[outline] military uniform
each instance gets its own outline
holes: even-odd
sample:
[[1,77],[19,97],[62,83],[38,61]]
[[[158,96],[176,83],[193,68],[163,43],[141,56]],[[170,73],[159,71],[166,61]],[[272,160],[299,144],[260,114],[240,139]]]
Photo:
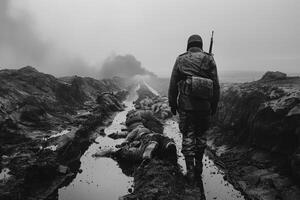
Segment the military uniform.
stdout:
[[[178,57],[174,66],[171,78],[169,90],[169,104],[171,108],[175,108],[178,110],[180,118],[180,130],[183,135],[183,155],[194,155],[198,145],[203,146],[204,141],[201,136],[208,128],[211,114],[214,114],[216,110],[219,97],[219,93],[220,89],[217,72],[216,65],[212,56],[204,52],[199,48],[191,48],[189,51],[183,54]],[[180,82],[185,81],[187,76],[199,76],[211,79],[214,83],[213,86],[213,98],[210,100],[204,100],[191,97],[180,91]]]
[[[187,52],[178,56],[174,65],[170,82],[168,95],[169,97],[169,104],[172,111],[176,113],[176,109],[179,113],[179,126],[180,130],[183,135],[182,148],[182,152],[185,157],[187,164],[187,168],[191,165],[190,163],[198,162],[201,168],[202,173],[202,159],[206,143],[205,139],[203,136],[204,132],[209,128],[210,118],[216,111],[220,93],[220,88],[219,84],[216,64],[212,55],[202,51],[202,40],[199,35],[195,38],[201,41],[201,46],[193,45],[189,46],[189,44],[193,44],[193,41],[188,40],[188,48]],[[213,93],[211,98],[207,99],[197,98],[185,93],[183,86],[187,78],[192,76],[201,77],[212,80],[213,84],[212,89]]]

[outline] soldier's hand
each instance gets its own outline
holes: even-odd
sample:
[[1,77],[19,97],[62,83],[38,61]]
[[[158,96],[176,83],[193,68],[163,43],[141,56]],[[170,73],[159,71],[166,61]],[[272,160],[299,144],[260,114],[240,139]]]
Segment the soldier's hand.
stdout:
[[175,107],[171,107],[171,111],[174,116],[175,114],[176,116],[177,112]]

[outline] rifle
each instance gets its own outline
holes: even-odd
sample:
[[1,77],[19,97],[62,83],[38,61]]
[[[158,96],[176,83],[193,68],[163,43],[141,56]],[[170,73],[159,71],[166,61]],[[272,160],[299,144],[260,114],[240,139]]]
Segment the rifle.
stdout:
[[209,50],[209,54],[213,55],[212,52],[213,43],[213,39],[214,31],[212,31],[211,39],[210,44]]

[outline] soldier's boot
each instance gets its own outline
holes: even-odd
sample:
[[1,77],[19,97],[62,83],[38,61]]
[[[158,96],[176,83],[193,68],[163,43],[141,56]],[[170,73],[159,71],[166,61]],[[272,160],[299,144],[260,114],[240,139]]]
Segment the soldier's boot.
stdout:
[[205,194],[202,178],[203,167],[202,158],[204,156],[199,155],[201,156],[196,156],[195,159],[195,183],[196,187],[198,187],[201,192],[201,200],[205,200],[206,198],[205,199]]
[[168,142],[165,146],[165,155],[167,156],[168,160],[175,164],[177,163],[177,153],[176,144],[172,141]]
[[186,177],[187,181],[190,186],[194,186],[195,184],[195,173],[194,158],[190,156],[186,156],[185,159],[187,172]]

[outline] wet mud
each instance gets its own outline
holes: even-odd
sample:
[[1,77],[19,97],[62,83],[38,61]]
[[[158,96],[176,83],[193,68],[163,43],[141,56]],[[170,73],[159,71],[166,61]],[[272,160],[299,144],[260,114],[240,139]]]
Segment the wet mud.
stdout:
[[[95,143],[92,144],[81,158],[80,171],[70,184],[59,189],[58,194],[58,199],[62,200],[75,199],[136,199],[140,198],[145,199],[200,199],[200,191],[196,188],[192,188],[187,185],[184,176],[186,171],[185,167],[184,158],[181,153],[181,135],[178,129],[178,124],[175,118],[168,119],[162,121],[164,128],[162,134],[170,138],[175,142],[177,151],[178,165],[158,157],[153,157],[153,159],[147,162],[124,162],[117,158],[112,152],[118,152],[120,143],[121,144],[127,139],[123,137],[113,139],[107,136],[112,134],[121,135],[128,128],[125,123],[127,118],[128,112],[136,108],[139,103],[136,91],[141,88],[137,88],[134,92],[130,94],[127,100],[124,102],[126,106],[125,110],[118,113],[110,125],[103,130],[104,134],[96,138]],[[203,159],[204,164],[203,177],[206,199],[228,199],[241,200],[245,198],[229,183],[224,178],[224,172],[217,167],[209,156],[209,152],[207,152]],[[138,92],[143,93],[141,96],[147,93],[142,90]],[[141,87],[146,88],[150,86],[145,85]]]
[[[220,167],[214,163],[214,161],[212,157],[212,153],[207,149],[203,158],[203,171],[202,176],[205,195],[207,200],[212,200],[216,199],[223,200],[243,200],[245,199],[241,192],[234,188],[234,186],[226,180],[226,176],[224,171]],[[181,147],[182,149],[181,143],[182,137],[179,130],[178,124],[176,119],[168,119],[165,124],[164,134],[174,139],[176,143],[177,149],[178,159],[178,163],[180,166],[183,173],[186,173],[186,169],[185,162],[184,158],[181,152]]]
[[96,200],[102,199],[109,200],[113,200],[117,199],[121,196],[127,194],[133,183],[133,178],[129,176],[128,170],[126,170],[126,165],[122,170],[116,161],[109,157],[102,157],[98,155],[104,152],[108,152],[116,150],[115,146],[123,142],[125,139],[113,139],[107,136],[116,132],[121,132],[126,126],[124,125],[127,113],[135,107],[133,103],[137,98],[136,91],[138,87],[132,91],[124,102],[125,108],[124,110],[116,114],[112,122],[108,127],[104,128],[102,136],[97,137],[94,143],[87,150],[80,160],[81,163],[80,168],[81,173],[78,173],[74,180],[66,186],[59,189],[58,194],[58,200],[79,200],[83,199]]
[[[188,185],[185,178],[186,168],[181,149],[181,135],[178,129],[177,118],[172,115],[167,104],[168,98],[160,96],[148,83],[141,82],[139,87],[135,87],[124,102],[124,106],[120,103],[128,93],[124,92],[117,93],[104,92],[97,96],[94,103],[88,101],[81,107],[65,116],[57,114],[49,120],[50,115],[43,112],[37,112],[38,116],[30,117],[30,112],[36,113],[36,108],[28,107],[20,110],[26,118],[18,118],[16,113],[1,123],[1,137],[7,142],[1,146],[0,199],[45,199],[50,200],[109,199],[150,199],[174,199],[199,199],[202,194],[198,187]],[[270,80],[266,79],[254,83],[225,85],[223,89],[218,115],[214,119],[214,127],[207,132],[208,146],[203,159],[204,167],[202,177],[205,196],[207,200],[280,199],[287,200],[300,198],[299,182],[299,89],[289,88],[276,81],[277,87],[269,85]],[[290,84],[290,80],[286,78],[281,80]],[[77,83],[85,80],[75,79]],[[250,107],[244,107],[245,102]],[[35,125],[33,120],[39,120]],[[269,135],[274,132],[275,136]]]

